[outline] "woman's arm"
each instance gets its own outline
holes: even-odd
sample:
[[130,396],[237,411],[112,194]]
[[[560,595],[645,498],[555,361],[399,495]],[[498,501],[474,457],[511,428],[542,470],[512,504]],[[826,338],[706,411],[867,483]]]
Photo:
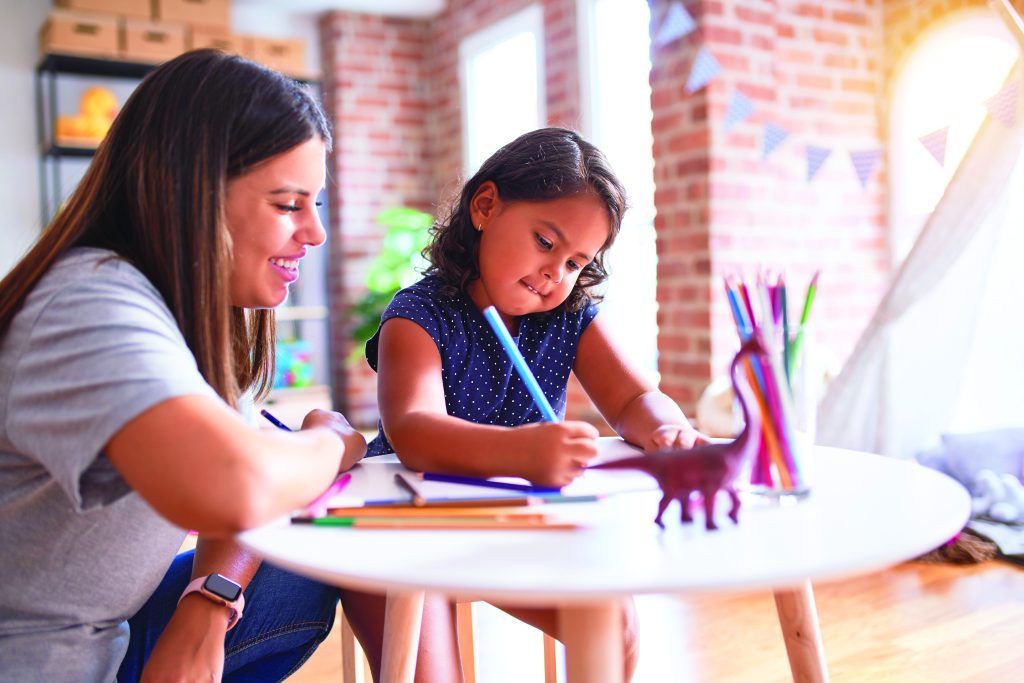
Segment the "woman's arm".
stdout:
[[312,500],[328,487],[342,465],[352,466],[365,452],[365,440],[340,414],[318,410],[308,415],[301,431],[259,430],[247,425],[237,413],[218,400],[202,396],[181,396],[159,403],[125,424],[106,445],[105,453],[130,486],[140,494],[158,513],[177,525],[212,535],[228,535],[256,526]]
[[385,434],[403,463],[412,469],[463,474],[482,477],[499,476],[520,476],[540,485],[563,486],[575,478],[596,453],[597,429],[584,422],[540,423],[513,428],[473,423],[447,414],[440,353],[428,333],[413,321],[393,317],[382,325],[378,350],[378,401]]
[[[161,634],[146,663],[142,678],[147,681],[174,680],[221,680],[224,663],[224,640],[227,629],[229,613],[228,608],[204,597],[197,593],[191,593],[177,605],[168,625]],[[219,573],[241,585],[244,590],[258,569],[260,561],[232,540],[199,538],[193,563],[192,578],[204,577],[212,573]]]
[[617,433],[626,440],[649,451],[669,447],[690,447],[706,439],[691,426],[685,415],[675,402],[661,391],[628,362],[626,355],[616,345],[607,325],[600,316],[594,318],[581,337],[578,347],[574,370],[583,387],[602,415]]

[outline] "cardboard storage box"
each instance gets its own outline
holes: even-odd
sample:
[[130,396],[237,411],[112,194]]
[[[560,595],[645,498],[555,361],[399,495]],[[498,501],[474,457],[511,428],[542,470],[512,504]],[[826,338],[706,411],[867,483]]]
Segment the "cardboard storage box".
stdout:
[[223,28],[192,25],[188,33],[187,49],[214,48],[233,54],[246,54],[247,50],[244,45],[245,37],[241,35],[232,33]]
[[152,19],[152,0],[54,0],[55,5],[62,8],[80,11],[101,13],[146,19]]
[[185,51],[185,28],[183,24],[132,19],[125,19],[121,45],[121,58],[131,61],[159,63],[175,57]]
[[230,0],[155,0],[155,18],[162,21],[183,22],[210,27],[230,28],[230,13],[231,5]]
[[118,54],[118,23],[115,17],[80,13],[63,10],[52,10],[40,30],[40,50],[41,54],[52,53],[85,55],[109,58],[116,58]]
[[304,76],[308,71],[306,63],[306,40],[299,38],[290,39],[278,38],[267,38],[254,36],[251,39],[248,57],[253,60],[271,68],[290,75]]

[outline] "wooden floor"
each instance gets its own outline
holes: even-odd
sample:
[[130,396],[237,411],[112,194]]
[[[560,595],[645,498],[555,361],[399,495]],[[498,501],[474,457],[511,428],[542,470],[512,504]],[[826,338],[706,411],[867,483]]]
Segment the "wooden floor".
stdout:
[[[874,575],[814,587],[831,677],[835,683],[954,683],[958,682],[1019,683],[1024,680],[1024,569],[998,560],[978,565],[964,566],[911,562]],[[634,683],[746,682],[767,683],[791,680],[773,601],[769,593],[740,596],[701,596],[682,599],[648,595],[637,600],[641,632],[641,657]],[[478,683],[542,681],[541,642],[535,631],[516,622],[514,628],[521,628],[522,640],[516,640],[478,617]],[[336,630],[292,680],[301,683],[340,683],[340,647]],[[524,660],[537,675],[521,673]]]

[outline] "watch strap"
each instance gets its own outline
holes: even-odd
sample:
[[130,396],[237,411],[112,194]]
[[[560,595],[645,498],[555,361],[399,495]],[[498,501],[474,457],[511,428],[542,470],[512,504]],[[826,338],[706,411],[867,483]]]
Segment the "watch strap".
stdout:
[[218,604],[225,605],[228,609],[228,623],[227,630],[231,630],[237,623],[241,619],[245,603],[244,592],[239,594],[238,598],[234,601],[230,601],[205,589],[205,583],[209,575],[194,578],[187,586],[179,598],[178,603],[186,596],[192,593],[198,593],[207,599]]

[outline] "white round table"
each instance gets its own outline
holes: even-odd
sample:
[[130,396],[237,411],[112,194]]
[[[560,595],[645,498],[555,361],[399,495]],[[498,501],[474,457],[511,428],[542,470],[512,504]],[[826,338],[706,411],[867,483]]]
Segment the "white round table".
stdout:
[[[614,494],[596,502],[545,506],[560,517],[586,526],[572,531],[376,530],[294,525],[284,519],[240,535],[241,543],[276,564],[323,581],[389,595],[383,680],[411,680],[424,590],[458,598],[559,608],[569,682],[621,681],[619,605],[624,596],[646,593],[773,590],[795,680],[825,681],[828,677],[810,582],[829,580],[874,571],[929,551],[951,538],[965,525],[970,513],[970,495],[955,481],[923,466],[866,453],[819,447],[815,450],[812,493],[802,501],[771,502],[746,494],[737,526],[726,517],[727,499],[719,498],[717,531],[706,531],[700,505],[694,505],[694,523],[683,526],[674,505],[666,511],[664,532],[652,522],[661,493],[657,489]],[[353,480],[345,493],[369,498],[398,496],[392,474],[405,469],[396,462],[368,460],[353,470]],[[637,473],[591,470],[567,492],[608,488]]]

